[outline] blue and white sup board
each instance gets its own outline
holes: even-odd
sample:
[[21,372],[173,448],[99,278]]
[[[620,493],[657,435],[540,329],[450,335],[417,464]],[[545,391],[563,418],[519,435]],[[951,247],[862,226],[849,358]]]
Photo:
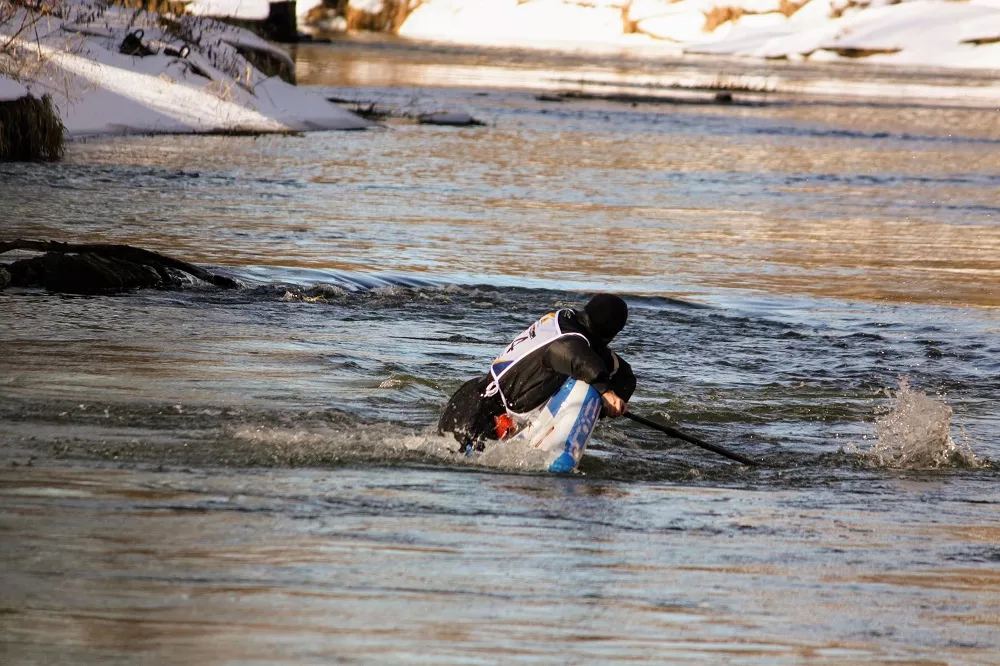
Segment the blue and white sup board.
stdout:
[[583,455],[601,411],[602,399],[598,391],[586,383],[570,377],[555,395],[538,411],[532,414],[526,426],[504,441],[515,443],[544,452],[547,471],[557,473],[568,473],[574,471]]

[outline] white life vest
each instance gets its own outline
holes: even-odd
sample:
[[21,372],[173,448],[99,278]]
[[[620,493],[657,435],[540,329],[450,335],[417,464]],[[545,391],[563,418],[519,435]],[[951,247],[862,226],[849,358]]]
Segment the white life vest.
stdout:
[[528,355],[559,338],[571,336],[578,336],[590,344],[585,335],[575,332],[565,333],[561,331],[558,321],[561,310],[545,315],[530,326],[513,340],[501,354],[491,363],[490,374],[493,379],[487,387],[484,396],[489,397],[499,393],[504,406],[508,413],[515,414],[510,408],[507,401],[500,388],[500,379],[513,367]]

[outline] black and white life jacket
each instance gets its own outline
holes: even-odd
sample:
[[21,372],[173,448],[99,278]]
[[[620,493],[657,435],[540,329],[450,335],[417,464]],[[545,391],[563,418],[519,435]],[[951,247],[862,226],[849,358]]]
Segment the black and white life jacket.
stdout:
[[531,353],[560,338],[572,336],[577,336],[590,343],[584,334],[577,332],[563,332],[558,323],[560,312],[566,311],[559,311],[546,314],[515,338],[499,356],[491,363],[490,372],[492,380],[488,385],[484,395],[488,398],[499,393],[504,406],[508,413],[514,414],[511,409],[500,387],[500,380],[507,372]]

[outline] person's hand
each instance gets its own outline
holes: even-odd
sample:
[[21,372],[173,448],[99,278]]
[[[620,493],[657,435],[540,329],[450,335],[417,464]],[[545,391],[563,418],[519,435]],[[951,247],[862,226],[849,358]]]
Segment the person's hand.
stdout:
[[627,411],[627,403],[619,397],[614,391],[608,390],[602,394],[602,399],[606,416],[613,418],[619,417]]

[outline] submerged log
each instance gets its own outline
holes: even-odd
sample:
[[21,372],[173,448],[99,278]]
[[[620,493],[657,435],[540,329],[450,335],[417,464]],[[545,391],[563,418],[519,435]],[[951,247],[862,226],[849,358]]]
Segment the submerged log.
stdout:
[[[15,250],[30,250],[46,253],[39,256],[18,260],[6,265],[0,272],[8,275],[10,285],[25,287],[39,286],[54,292],[80,294],[99,294],[118,293],[141,288],[169,289],[183,287],[193,277],[222,288],[237,288],[241,284],[232,278],[210,272],[195,265],[144,249],[121,244],[71,244],[49,241],[17,240],[8,242],[0,242],[0,254]],[[0,273],[0,288],[6,286]]]

